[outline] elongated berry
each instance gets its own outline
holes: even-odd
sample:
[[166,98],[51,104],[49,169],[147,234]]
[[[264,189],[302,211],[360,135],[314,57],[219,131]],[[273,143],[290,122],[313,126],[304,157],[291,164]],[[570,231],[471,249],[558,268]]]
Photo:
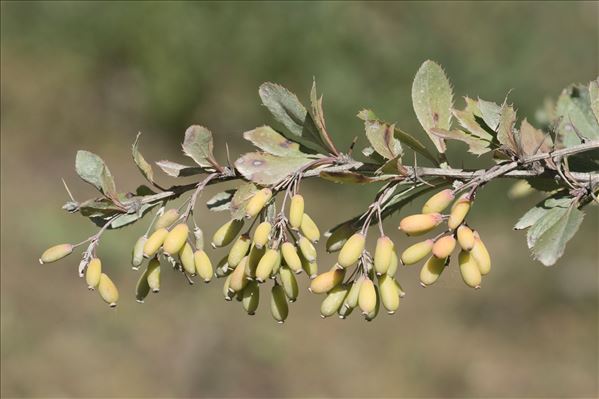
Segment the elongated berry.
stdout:
[[369,322],[373,320],[378,315],[380,307],[379,290],[377,286],[374,286],[375,296],[376,301],[374,309],[370,312],[364,315],[365,320]]
[[466,284],[470,287],[475,288],[480,288],[481,280],[481,273],[478,265],[476,261],[470,252],[462,250],[459,255],[458,260],[460,271],[462,278]]
[[341,319],[345,319],[352,313],[354,308],[346,307],[343,305],[341,306],[340,306],[337,313],[338,313],[338,317]]
[[387,273],[389,266],[391,262],[392,254],[394,250],[394,245],[392,241],[389,237],[385,236],[378,237],[377,243],[375,248],[374,261],[374,265],[375,271],[377,275],[381,275]]
[[195,227],[193,232],[195,240],[195,246],[196,250],[203,250],[204,248],[204,236],[203,232],[200,227]]
[[361,276],[353,282],[345,299],[343,303],[343,307],[349,308],[351,309],[355,308],[358,304],[359,294],[361,286],[365,279],[365,276]]
[[401,261],[403,265],[411,265],[417,263],[429,255],[432,250],[434,243],[433,239],[427,239],[427,240],[414,244],[404,250],[401,256]]
[[196,272],[199,277],[205,282],[209,282],[212,278],[214,273],[212,263],[206,252],[203,250],[196,250],[194,254],[194,263]]
[[425,287],[433,284],[437,281],[444,269],[445,265],[446,259],[440,259],[434,256],[430,256],[423,266],[420,272],[420,277],[421,285],[425,286]]
[[286,319],[289,311],[287,301],[285,296],[284,289],[279,285],[277,284],[272,287],[271,293],[271,303],[270,301],[271,309],[271,313],[274,319],[279,323],[283,323]]
[[259,262],[265,253],[266,251],[265,247],[258,248],[256,245],[252,245],[252,246],[248,255],[248,262],[246,268],[246,277],[251,279],[255,279],[256,275],[257,265],[258,267]]
[[289,223],[292,229],[297,230],[300,228],[304,214],[304,200],[303,196],[299,194],[295,194],[291,199],[289,211]]
[[306,273],[310,279],[314,279],[318,274],[318,265],[316,261],[311,262],[309,261],[300,253],[300,259],[302,264],[302,268]]
[[250,281],[246,286],[243,291],[242,296],[242,305],[246,312],[250,315],[254,315],[256,311],[259,304],[259,296],[260,292],[258,284],[256,281]]
[[471,253],[472,257],[475,259],[480,271],[481,275],[486,275],[490,272],[491,268],[491,260],[490,255],[486,247],[480,238],[477,232],[474,233],[475,241]]
[[135,292],[135,298],[138,303],[144,303],[145,298],[146,298],[150,291],[150,287],[147,279],[148,273],[147,268],[140,276],[137,282]]
[[444,259],[448,257],[454,250],[456,245],[456,241],[454,237],[450,235],[446,235],[438,239],[434,244],[432,250],[434,256],[440,259]]
[[317,243],[320,239],[320,231],[317,226],[311,217],[306,213],[304,213],[301,224],[301,230],[302,234],[312,242]]
[[401,220],[399,225],[399,229],[405,232],[408,236],[412,236],[421,235],[431,231],[435,228],[441,223],[443,219],[441,214],[437,213],[431,213],[429,214],[419,214],[411,215],[406,217]]
[[364,249],[365,243],[365,235],[361,233],[356,233],[351,236],[343,246],[338,256],[338,263],[341,267],[346,268],[352,265],[357,262],[361,255]]
[[290,242],[286,242],[281,245],[281,251],[283,258],[285,262],[293,272],[297,273],[301,273],[302,269],[301,265],[301,261],[297,253],[296,247]]
[[249,236],[245,235],[241,235],[235,242],[232,246],[229,253],[228,258],[228,262],[231,267],[236,267],[239,263],[247,254],[250,247],[251,242]]
[[243,226],[244,222],[243,220],[232,219],[220,227],[214,234],[212,240],[212,245],[214,248],[221,247],[225,246],[231,243],[236,237]]
[[153,227],[153,231],[159,230],[163,228],[168,228],[179,219],[180,215],[177,209],[169,209],[160,216],[155,222]]
[[453,190],[449,189],[445,189],[437,193],[428,199],[423,206],[422,211],[423,214],[436,213],[440,213],[446,209],[455,198]]
[[233,293],[230,289],[230,282],[232,278],[232,274],[229,274],[226,278],[224,283],[223,286],[223,295],[226,301],[231,301]]
[[349,290],[346,285],[342,284],[335,287],[330,291],[322,302],[320,308],[320,313],[322,318],[330,317],[338,311],[342,305],[347,294]]
[[245,271],[247,264],[247,256],[242,259],[242,260],[235,268],[231,275],[232,277],[230,283],[230,289],[236,292],[240,292],[244,288],[248,282],[246,278]]
[[154,256],[159,250],[162,246],[166,238],[169,233],[166,228],[162,228],[157,230],[152,234],[148,238],[144,245],[143,253],[146,258],[150,258]]
[[468,227],[462,224],[457,229],[457,239],[459,244],[461,248],[467,251],[471,251],[475,243],[475,238],[472,230]]
[[400,294],[397,285],[395,281],[392,277],[387,275],[384,275],[379,278],[379,286],[381,301],[383,305],[389,314],[393,314],[399,308],[400,298]]
[[264,221],[257,226],[254,232],[253,238],[253,242],[255,246],[259,249],[265,246],[269,239],[272,226],[268,221]]
[[277,249],[268,248],[258,263],[255,274],[257,282],[262,282],[266,281],[269,277],[275,265],[275,263],[280,262],[280,251]]
[[277,253],[277,257],[274,264],[272,271],[271,270],[270,278],[274,279],[278,273],[278,272],[280,268],[283,263],[283,259],[281,251],[279,250]]
[[387,271],[386,274],[390,276],[394,276],[396,273],[398,268],[399,260],[395,250],[393,250],[392,253],[391,260]]
[[283,288],[287,297],[289,300],[289,302],[294,302],[297,298],[299,290],[297,280],[294,274],[288,267],[283,265],[279,270],[279,274]]
[[309,289],[311,292],[316,294],[325,293],[329,291],[341,283],[345,275],[345,269],[339,269],[334,266],[332,269],[319,275],[310,282],[310,287]]
[[187,241],[189,233],[189,228],[186,223],[180,223],[173,228],[168,234],[165,239],[163,245],[163,250],[165,254],[172,255],[177,254],[181,249]]
[[377,299],[377,295],[373,281],[368,278],[365,278],[360,288],[358,300],[358,305],[364,315],[368,315],[370,313],[375,310]]
[[143,262],[144,256],[144,247],[147,240],[147,235],[142,235],[144,236],[139,237],[134,246],[132,252],[132,266],[134,270],[138,270]]
[[254,194],[248,202],[246,206],[245,212],[247,218],[252,218],[259,214],[266,204],[272,197],[272,191],[267,188],[263,188]]
[[158,293],[160,290],[160,274],[161,270],[159,261],[157,258],[153,258],[148,262],[147,273],[147,281],[150,288],[154,293]]
[[298,241],[298,245],[300,249],[300,251],[304,258],[310,262],[315,262],[316,260],[317,252],[313,244],[306,237],[302,236],[301,235]]
[[118,289],[112,281],[106,274],[102,273],[98,285],[98,291],[101,297],[105,302],[109,304],[109,306],[113,308],[117,306],[117,304],[119,297]]
[[98,286],[102,272],[101,260],[97,258],[93,258],[88,264],[85,272],[85,276],[86,282],[88,286],[88,289],[93,290]]
[[179,258],[184,270],[189,274],[194,276],[196,273],[196,269],[193,250],[190,244],[186,242],[183,246],[179,252]]
[[44,251],[39,260],[40,264],[51,263],[59,260],[67,256],[72,253],[73,248],[74,248],[72,244],[60,244],[49,248],[45,251]]
[[450,216],[448,220],[448,227],[453,230],[454,230],[463,222],[471,207],[471,201],[468,196],[468,194],[465,194],[455,201],[451,209]]
[[351,223],[346,222],[337,228],[331,233],[327,232],[324,236],[328,236],[325,246],[326,246],[326,251],[330,253],[340,251],[343,246],[351,236],[355,233],[357,229],[353,227]]

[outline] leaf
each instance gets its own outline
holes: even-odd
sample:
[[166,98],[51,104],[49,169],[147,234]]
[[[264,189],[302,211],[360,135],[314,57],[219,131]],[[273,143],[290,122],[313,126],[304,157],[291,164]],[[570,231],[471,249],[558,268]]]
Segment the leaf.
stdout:
[[269,126],[263,126],[246,132],[243,134],[244,138],[249,141],[262,150],[268,153],[279,156],[288,157],[306,156],[307,155],[300,150],[300,145],[287,139]]
[[589,83],[589,89],[588,87],[589,93],[590,103],[591,109],[596,119],[599,123],[599,78],[594,80]]
[[135,222],[136,221],[141,218],[149,211],[158,204],[145,204],[141,206],[138,212],[129,214],[124,214],[113,221],[109,228],[110,229],[115,229],[120,228]]
[[139,148],[139,139],[142,133],[138,133],[138,134],[132,147],[132,154],[134,161],[141,172],[148,181],[152,183],[154,182],[154,178],[153,171],[151,166],[145,159],[139,151],[138,146]]
[[237,190],[235,189],[230,189],[216,194],[211,198],[207,201],[206,205],[211,211],[216,212],[230,210],[230,204],[234,195]]
[[248,202],[252,197],[258,190],[255,184],[249,182],[245,182],[240,185],[236,190],[230,202],[229,209],[233,218],[238,220],[242,219],[245,215],[245,209]]
[[102,159],[97,155],[87,151],[81,150],[77,152],[76,159],[76,172],[82,179],[95,187],[107,196],[115,195],[116,191],[114,180],[109,170]]
[[515,153],[519,153],[518,148],[514,135],[514,125],[516,121],[516,112],[512,106],[507,104],[507,102],[504,102],[501,108],[499,123],[497,130],[497,138],[498,142]]
[[529,248],[531,248],[534,258],[538,260],[546,266],[552,266],[563,254],[566,244],[574,235],[580,226],[585,214],[572,205],[567,208],[556,207],[552,209],[544,215],[533,225],[529,231],[529,235],[534,236],[535,240],[529,241]]
[[339,172],[321,172],[320,175],[321,178],[337,183],[346,184],[365,184],[373,182],[378,180],[378,179],[370,177],[351,171],[343,171]]
[[525,118],[521,123],[520,128],[520,146],[524,155],[531,156],[540,153],[546,153],[551,151],[553,144],[550,136],[544,134],[542,130],[534,128]]
[[366,135],[370,143],[376,152],[386,159],[393,159],[402,155],[403,151],[400,142],[394,136],[395,125],[390,125],[376,121],[374,122],[366,123]]
[[599,139],[599,123],[596,118],[591,107],[591,101],[589,88],[582,85],[573,85],[563,90],[558,100],[556,110],[557,118],[561,118],[557,129],[560,144],[566,147],[568,147],[582,143],[578,135],[590,140]]
[[542,200],[524,214],[517,222],[514,227],[515,230],[520,230],[528,228],[534,224],[550,210],[556,207],[567,208],[573,200],[562,191]]
[[273,115],[275,119],[281,123],[292,133],[297,136],[302,136],[303,127],[307,112],[303,105],[301,104],[296,95],[292,93],[282,86],[271,82],[266,82],[261,85],[259,89],[259,94],[263,103]]
[[316,84],[316,80],[313,78],[313,83],[310,95],[311,105],[312,109],[310,115],[315,126],[316,126],[319,137],[319,141],[324,147],[329,149],[331,153],[335,153],[336,151],[333,144],[331,139],[326,129],[326,125],[323,108],[323,96],[318,97],[317,94]]
[[491,150],[490,146],[491,143],[476,136],[463,131],[458,129],[455,129],[450,131],[443,129],[434,128],[430,131],[434,134],[444,139],[449,140],[457,140],[461,141],[465,143],[469,146],[469,152],[476,155],[480,155],[485,153]]
[[499,126],[500,121],[501,117],[501,107],[493,102],[483,100],[479,98],[478,101],[478,108],[480,111],[481,116],[486,125],[490,127],[491,130],[496,132]]
[[452,91],[449,81],[440,65],[427,59],[421,66],[415,76],[412,87],[412,97],[413,107],[418,120],[433,142],[440,153],[445,152],[445,145],[442,139],[432,134],[431,128],[439,128],[449,130],[451,125]]
[[286,177],[294,173],[303,166],[313,161],[313,159],[305,157],[279,157],[264,153],[254,152],[252,153],[247,153],[235,161],[235,166],[240,173],[247,179],[261,185],[273,185],[278,183]]
[[206,168],[214,166],[216,162],[213,155],[213,144],[212,133],[205,127],[198,125],[192,125],[186,130],[183,145],[182,145],[184,153],[195,161],[199,165]]
[[171,161],[166,160],[156,161],[156,165],[160,167],[167,175],[174,177],[184,177],[205,173],[208,171],[202,167],[192,166],[188,166],[176,163]]
[[[468,131],[472,135],[486,141],[492,142],[494,137],[494,136],[487,131],[479,122],[481,119],[481,112],[476,101],[473,100],[468,97],[465,97],[466,107],[462,110],[453,109],[452,112],[462,127]],[[490,129],[490,128],[483,120],[483,124]]]

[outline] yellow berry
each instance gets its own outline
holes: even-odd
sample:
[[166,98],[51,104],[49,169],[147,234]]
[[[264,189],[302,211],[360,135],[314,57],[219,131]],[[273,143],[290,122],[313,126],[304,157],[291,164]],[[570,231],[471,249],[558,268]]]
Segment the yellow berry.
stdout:
[[332,233],[327,232],[324,236],[328,236],[325,246],[326,246],[326,251],[330,253],[339,251],[343,246],[348,239],[355,233],[357,229],[355,229],[351,223],[347,222],[337,227]]
[[490,255],[486,247],[480,238],[477,232],[474,233],[475,241],[471,251],[472,256],[476,261],[478,265],[481,275],[486,275],[490,272],[491,266],[491,262]]
[[328,293],[326,297],[321,304],[320,311],[321,317],[325,318],[333,315],[340,309],[349,290],[347,286],[342,284],[335,287]]
[[374,265],[375,271],[377,275],[381,275],[387,273],[389,266],[391,262],[392,254],[394,250],[394,245],[390,238],[386,236],[382,236],[378,238],[377,243],[375,248],[374,261]]
[[212,240],[212,245],[214,248],[221,247],[225,246],[231,243],[235,238],[243,226],[244,222],[245,221],[241,220],[234,219],[227,222],[218,229],[214,234]]
[[74,247],[70,244],[60,244],[49,248],[45,251],[44,251],[39,260],[40,264],[50,263],[61,259],[71,254]]
[[283,288],[287,297],[289,300],[289,302],[293,302],[297,299],[299,289],[297,281],[295,276],[293,272],[286,266],[281,266],[279,270],[279,274]]
[[240,292],[244,288],[248,282],[246,278],[245,271],[247,264],[247,256],[242,259],[242,260],[235,268],[231,275],[232,277],[230,281],[230,289],[236,292]]
[[280,264],[280,252],[278,249],[274,249],[268,248],[258,263],[255,274],[257,282],[262,282],[266,281],[269,277],[276,263],[279,262]]
[[297,253],[295,246],[291,242],[286,242],[281,245],[281,251],[283,258],[288,266],[292,270],[296,273],[300,273],[302,270],[301,261]]
[[318,265],[316,261],[311,262],[309,261],[300,253],[300,259],[302,264],[302,268],[306,273],[310,279],[314,279],[318,274]]
[[302,236],[299,237],[298,243],[300,250],[301,253],[305,259],[309,262],[315,262],[316,260],[317,252],[313,245],[306,237]]
[[345,275],[345,269],[340,269],[335,266],[328,271],[319,275],[310,282],[310,291],[316,294],[325,293],[329,291],[341,283]]
[[364,315],[368,315],[369,313],[373,312],[376,306],[377,300],[377,293],[375,289],[374,283],[369,278],[365,278],[360,288],[358,299],[358,305]]
[[286,319],[288,315],[288,306],[287,302],[283,288],[279,285],[274,285],[271,291],[271,303],[270,301],[271,309],[271,313],[274,319],[279,323],[283,323]]
[[396,273],[398,268],[399,260],[395,251],[395,250],[392,251],[391,260],[389,266],[387,270],[386,274],[390,276],[394,276]]
[[88,264],[85,273],[85,278],[89,289],[92,290],[98,286],[102,272],[101,260],[97,258],[93,258]]
[[140,303],[144,303],[145,298],[146,298],[150,291],[150,287],[147,279],[148,273],[147,268],[140,276],[137,282],[136,286],[135,295],[136,301]]
[[448,220],[448,227],[453,230],[454,230],[463,222],[471,207],[471,202],[467,193],[455,201],[451,209],[450,216]]
[[193,250],[190,244],[186,242],[179,252],[179,258],[184,270],[191,275],[196,275],[196,269]]
[[460,269],[460,272],[465,283],[469,286],[473,288],[480,288],[481,278],[481,273],[478,265],[476,261],[470,252],[462,250],[458,257],[458,261]]
[[387,275],[384,275],[379,278],[379,284],[381,299],[383,305],[389,314],[393,314],[399,307],[400,299],[400,295],[398,287],[395,281],[392,277]]
[[338,256],[338,263],[341,267],[346,268],[352,265],[357,262],[361,255],[364,249],[365,243],[365,235],[361,233],[356,233],[351,236],[343,246]]
[[375,308],[370,312],[364,315],[366,321],[371,321],[378,315],[380,306],[379,294],[379,290],[378,287],[374,286],[375,296],[376,301],[375,304]]
[[475,238],[472,230],[468,227],[464,225],[460,225],[457,230],[457,239],[459,244],[461,248],[467,251],[472,250],[475,242]]
[[169,233],[166,228],[162,228],[157,230],[152,234],[150,236],[145,243],[143,253],[146,258],[150,258],[154,256],[159,250],[162,246],[166,238]]
[[445,267],[446,259],[440,259],[432,255],[425,263],[422,268],[420,272],[420,281],[423,286],[428,286],[434,284],[438,279],[443,271]]
[[255,281],[250,281],[244,289],[242,295],[242,305],[246,312],[250,315],[254,315],[259,303],[259,292],[260,294],[258,283]]
[[359,294],[361,286],[365,279],[365,277],[361,276],[353,282],[345,299],[343,305],[343,307],[351,309],[355,308],[358,304]]
[[441,223],[443,219],[441,214],[437,213],[431,213],[429,214],[419,214],[411,215],[406,217],[401,220],[399,225],[399,229],[405,232],[408,236],[412,236],[421,235],[426,233],[434,229]]
[[447,258],[454,250],[456,245],[456,241],[454,237],[449,235],[439,238],[434,244],[432,250],[433,255],[438,258],[443,259]]
[[157,258],[153,258],[148,262],[147,273],[147,281],[149,286],[154,293],[158,293],[160,290],[160,263]]
[[229,274],[225,280],[223,287],[223,294],[226,301],[231,301],[232,299],[232,293],[233,293],[230,289],[230,282],[232,278],[232,274]]
[[272,191],[267,188],[263,188],[254,194],[248,202],[246,206],[245,212],[247,218],[252,218],[259,214],[266,204],[272,197]]
[[423,206],[422,211],[423,214],[436,213],[440,213],[448,207],[450,203],[454,200],[455,197],[452,189],[446,189],[437,193],[428,199]]
[[118,289],[112,281],[106,274],[102,273],[98,285],[98,291],[102,299],[112,308],[116,307],[119,296]]
[[301,230],[302,234],[312,242],[317,243],[320,238],[320,232],[316,224],[310,216],[306,213],[304,213],[301,223]]
[[177,209],[169,209],[160,216],[155,222],[153,227],[153,231],[156,231],[160,229],[169,227],[179,219],[180,215]]
[[264,221],[257,226],[254,232],[253,239],[254,245],[259,249],[266,245],[269,239],[270,233],[273,226],[268,221]]
[[209,258],[207,254],[204,250],[196,250],[194,254],[194,262],[197,275],[201,278],[206,282],[208,282],[211,280],[214,273],[212,263]]
[[144,251],[144,247],[147,240],[147,235],[142,235],[144,236],[139,237],[134,246],[132,252],[132,265],[134,270],[137,270],[143,261]]
[[424,258],[429,255],[432,250],[434,243],[433,239],[427,239],[427,240],[414,244],[404,250],[401,256],[401,261],[403,265],[411,265],[417,263]]
[[303,196],[299,194],[295,194],[291,199],[289,211],[289,223],[292,229],[297,230],[299,229],[301,225],[304,212],[304,200]]
[[180,223],[173,228],[168,234],[165,239],[163,245],[163,250],[165,254],[172,255],[178,253],[187,241],[189,233],[189,229],[186,223]]
[[246,255],[250,247],[251,242],[249,236],[245,235],[241,235],[235,242],[231,248],[228,257],[228,262],[231,267],[236,267],[239,263]]
[[265,247],[258,248],[256,245],[252,245],[248,257],[248,261],[246,269],[246,277],[253,279],[256,277],[256,272],[259,262],[265,253],[266,251]]

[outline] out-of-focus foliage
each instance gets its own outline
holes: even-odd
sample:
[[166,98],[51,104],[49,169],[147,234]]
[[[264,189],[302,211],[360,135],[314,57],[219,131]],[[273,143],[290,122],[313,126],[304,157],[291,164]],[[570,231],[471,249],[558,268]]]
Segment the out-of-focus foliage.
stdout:
[[[414,70],[428,57],[439,61],[451,77],[455,93],[475,93],[501,104],[507,87],[518,88],[509,95],[521,115],[532,115],[545,95],[556,96],[568,82],[589,82],[599,71],[597,5],[593,3],[285,3],[99,3],[3,2],[1,6],[2,208],[1,294],[2,396],[350,396],[400,396],[597,396],[597,223],[584,223],[556,269],[547,270],[531,260],[521,236],[510,227],[539,197],[515,201],[510,208],[496,206],[503,187],[485,187],[471,217],[485,219],[481,234],[493,237],[489,250],[499,256],[489,285],[476,294],[464,288],[455,270],[434,291],[417,288],[415,270],[404,270],[408,300],[397,315],[368,324],[356,320],[322,323],[313,311],[319,304],[301,287],[302,304],[293,305],[294,318],[281,329],[273,325],[265,307],[252,319],[228,307],[215,293],[217,286],[188,287],[183,280],[164,281],[161,298],[138,307],[131,293],[113,313],[74,287],[76,262],[39,267],[35,255],[50,241],[60,242],[87,235],[93,228],[85,220],[55,213],[66,197],[56,176],[65,170],[67,182],[75,182],[72,160],[77,148],[95,149],[110,166],[120,187],[132,187],[142,181],[128,157],[138,129],[144,131],[143,154],[148,161],[162,157],[186,163],[178,148],[185,127],[197,123],[208,126],[218,140],[242,149],[241,132],[264,123],[266,112],[257,107],[257,84],[276,80],[298,93],[305,104],[309,94],[301,92],[317,77],[327,111],[327,127],[337,142],[347,145],[363,130],[362,120],[347,118],[365,107],[375,109],[382,119],[401,122],[401,127],[427,141],[411,108],[410,90]],[[321,185],[305,185],[308,211],[324,226],[361,210],[372,189],[335,187],[334,196]],[[120,230],[102,244],[103,266],[133,288],[136,277],[122,259],[142,230],[141,226]],[[91,188],[69,185],[77,198],[88,198]],[[205,212],[205,225],[221,225],[222,217]],[[589,209],[588,220],[597,220],[597,208]],[[409,242],[396,236],[394,241],[405,248]],[[464,101],[453,99],[460,110]]]

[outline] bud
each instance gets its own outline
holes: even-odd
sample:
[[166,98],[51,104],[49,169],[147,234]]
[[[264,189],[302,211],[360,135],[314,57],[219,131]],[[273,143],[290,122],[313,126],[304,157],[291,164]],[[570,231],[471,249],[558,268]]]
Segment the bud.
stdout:
[[141,265],[143,261],[144,249],[145,244],[147,240],[147,235],[142,235],[144,236],[139,237],[134,246],[132,252],[132,266],[134,270],[137,270]]
[[153,258],[149,261],[146,273],[147,273],[147,281],[149,286],[154,293],[158,293],[160,290],[160,263],[157,258]]
[[365,279],[365,277],[361,276],[353,282],[345,299],[342,306],[345,308],[351,309],[355,308],[358,304],[359,294],[361,286]]
[[299,289],[298,288],[298,284],[295,276],[293,272],[286,266],[280,266],[279,273],[282,285],[286,295],[290,302],[294,302],[297,298]]
[[380,306],[379,294],[379,290],[378,287],[374,286],[375,296],[375,300],[376,300],[375,304],[375,308],[370,313],[363,315],[365,316],[365,320],[370,322],[371,321],[378,315]]
[[400,301],[400,294],[397,285],[395,281],[392,277],[387,275],[384,275],[379,278],[379,285],[382,305],[387,309],[388,314],[393,314],[398,309]]
[[350,237],[358,230],[354,228],[351,223],[344,223],[330,234],[326,242],[326,251],[330,253],[339,251]]
[[316,260],[317,252],[313,245],[306,237],[302,236],[300,236],[298,243],[300,250],[300,251],[304,258],[310,262],[315,262]]
[[365,235],[361,233],[356,233],[351,236],[343,246],[338,256],[338,263],[341,267],[346,268],[352,265],[357,262],[361,255],[364,249],[365,243]]
[[195,269],[198,276],[204,280],[204,282],[208,282],[211,280],[214,273],[212,263],[209,258],[207,254],[204,250],[196,250],[194,254],[194,259]]
[[44,251],[39,260],[40,264],[51,263],[59,260],[63,258],[72,253],[73,245],[69,244],[61,244],[49,248],[45,251]]
[[304,213],[301,224],[301,230],[302,234],[312,242],[317,243],[320,238],[320,232],[316,224],[310,216],[306,213]]
[[440,259],[434,256],[430,256],[425,263],[422,268],[420,274],[421,285],[425,287],[434,284],[438,279],[445,267],[446,259]]
[[345,269],[339,269],[335,266],[328,271],[319,275],[310,282],[310,286],[309,290],[313,293],[318,294],[325,293],[329,291],[341,283],[345,275]]
[[241,261],[235,268],[231,276],[230,284],[229,289],[239,293],[245,287],[248,282],[246,278],[245,271],[247,264],[247,255]]
[[262,282],[266,281],[269,277],[276,263],[279,262],[280,264],[280,252],[278,249],[274,249],[268,248],[258,263],[255,274],[256,274],[256,279],[258,282]]
[[223,287],[223,294],[226,301],[231,301],[232,299],[232,294],[230,290],[230,282],[232,278],[232,274],[229,274],[225,280]]
[[136,285],[135,296],[137,303],[144,303],[145,298],[146,298],[150,291],[150,287],[148,283],[147,276],[148,278],[148,273],[147,268],[140,276],[138,280]]
[[244,222],[243,220],[232,219],[220,227],[214,234],[212,240],[212,245],[214,248],[221,247],[225,246],[231,243],[237,235],[243,226]]
[[101,261],[97,258],[93,258],[88,264],[86,269],[85,276],[86,282],[88,286],[88,289],[93,290],[98,286],[102,272]]
[[428,199],[423,206],[422,211],[423,214],[440,213],[445,210],[454,199],[455,197],[452,189],[446,189],[437,193]]
[[256,270],[260,260],[262,258],[266,251],[265,247],[257,248],[256,245],[252,245],[248,257],[248,263],[246,269],[246,277],[253,279],[256,277]]
[[303,196],[299,194],[295,194],[291,199],[289,211],[289,223],[292,229],[297,230],[300,228],[304,214],[304,200]]
[[471,251],[471,256],[475,259],[480,271],[481,275],[486,275],[490,272],[491,266],[491,262],[490,255],[486,247],[480,238],[477,232],[475,232],[474,237],[475,241]]
[[254,217],[259,214],[266,204],[272,197],[272,192],[269,188],[264,188],[257,192],[256,192],[248,202],[245,209],[246,217],[250,218]]
[[296,273],[301,273],[302,269],[301,265],[301,261],[297,253],[295,246],[289,242],[284,242],[281,247],[281,251],[283,258],[288,266],[292,270]]
[[321,316],[324,318],[332,316],[334,314],[340,309],[349,290],[346,285],[342,284],[335,287],[328,293],[326,297],[321,304],[320,310]]
[[468,199],[468,194],[464,194],[457,200],[455,202],[452,207],[450,216],[448,222],[448,227],[454,231],[464,220],[469,211],[471,206],[471,202],[469,198]]
[[432,213],[428,214],[417,214],[406,217],[401,220],[399,225],[399,229],[405,232],[408,236],[412,236],[421,235],[426,233],[434,229],[441,223],[443,219],[441,214],[437,213]]
[[250,315],[254,315],[259,303],[259,292],[260,294],[258,283],[255,281],[250,281],[244,289],[242,295],[242,305],[246,312]]
[[457,230],[457,236],[458,242],[463,250],[469,251],[473,248],[475,240],[474,235],[471,229],[464,225],[460,225]]
[[417,263],[429,255],[432,250],[434,243],[433,239],[427,239],[427,240],[414,244],[403,251],[401,257],[401,261],[403,265],[411,265]]
[[179,252],[179,258],[182,265],[185,271],[192,276],[196,274],[196,269],[194,257],[194,253],[192,249],[190,244],[186,242]]
[[374,283],[369,278],[365,278],[360,288],[358,300],[358,305],[362,312],[362,314],[367,315],[374,311],[377,301],[377,293],[375,289]]
[[169,209],[160,216],[155,222],[153,227],[153,231],[159,230],[163,228],[168,228],[179,219],[180,215],[177,209]]
[[154,256],[159,250],[162,246],[166,238],[169,233],[166,228],[162,228],[157,230],[152,234],[150,236],[145,243],[143,253],[146,258],[150,258]]
[[265,246],[269,239],[270,231],[271,233],[272,225],[268,221],[264,221],[257,226],[254,232],[253,239],[254,245],[259,249]]
[[374,267],[377,275],[381,275],[387,273],[391,260],[394,249],[394,245],[390,238],[386,236],[382,236],[378,238],[375,250],[374,259]]
[[113,308],[117,306],[117,302],[119,297],[118,289],[112,281],[106,274],[102,273],[98,285],[98,291],[101,297],[105,302],[109,304],[109,306]]
[[310,279],[314,279],[318,274],[318,265],[316,261],[311,262],[309,261],[300,253],[300,259],[302,264],[302,268],[306,273]]
[[271,313],[274,319],[279,323],[283,323],[288,315],[288,306],[283,288],[279,285],[275,284],[271,291]]
[[186,223],[180,223],[173,228],[168,234],[165,239],[163,245],[163,249],[164,253],[168,255],[172,255],[178,253],[187,241],[189,233],[189,229]]
[[470,252],[462,250],[459,255],[458,260],[461,275],[465,283],[469,286],[476,289],[480,288],[481,278],[481,273],[478,265],[476,261]]
[[194,231],[195,245],[196,250],[203,250],[204,248],[204,236],[203,232],[199,227],[195,227]]
[[434,256],[440,259],[444,259],[448,257],[454,250],[456,245],[456,241],[454,237],[449,235],[439,238],[434,244],[432,250]]
[[251,242],[249,236],[244,234],[239,237],[232,246],[228,256],[228,262],[231,267],[236,267],[243,258],[247,254],[250,247]]
[[390,276],[394,276],[396,273],[398,268],[399,260],[395,251],[394,249],[392,252],[390,264],[386,274]]

